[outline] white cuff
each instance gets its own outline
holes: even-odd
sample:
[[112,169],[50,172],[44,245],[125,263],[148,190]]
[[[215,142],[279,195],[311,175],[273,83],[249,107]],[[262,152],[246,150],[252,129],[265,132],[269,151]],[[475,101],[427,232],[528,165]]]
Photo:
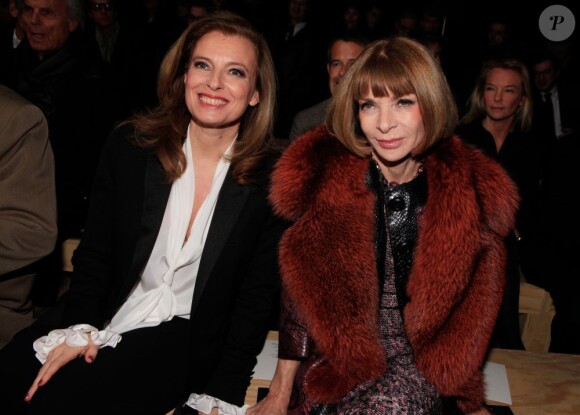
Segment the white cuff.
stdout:
[[33,347],[36,352],[37,359],[43,364],[45,363],[49,352],[66,340],[66,344],[72,347],[85,347],[88,343],[88,334],[90,333],[92,341],[97,345],[101,347],[108,346],[115,347],[121,341],[122,336],[109,330],[98,331],[95,327],[85,324],[78,324],[65,329],[52,330],[49,334],[38,339],[33,343]]
[[249,406],[247,405],[240,407],[230,404],[205,394],[200,395],[192,393],[186,403],[189,406],[199,411],[206,413],[210,413],[213,408],[218,407],[218,415],[245,415],[246,411]]

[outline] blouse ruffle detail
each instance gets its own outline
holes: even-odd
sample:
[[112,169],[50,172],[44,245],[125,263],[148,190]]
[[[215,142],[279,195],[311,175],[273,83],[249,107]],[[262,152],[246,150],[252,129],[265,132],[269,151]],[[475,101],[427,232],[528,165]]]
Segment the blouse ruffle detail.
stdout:
[[122,336],[112,331],[104,329],[100,331],[96,328],[87,324],[78,324],[65,329],[52,330],[49,334],[38,339],[33,343],[33,347],[36,353],[36,357],[43,365],[46,361],[49,353],[56,347],[66,341],[66,344],[72,347],[83,347],[87,345],[89,338],[88,336],[90,332],[92,341],[97,345],[101,347],[107,346],[114,347],[121,341]]

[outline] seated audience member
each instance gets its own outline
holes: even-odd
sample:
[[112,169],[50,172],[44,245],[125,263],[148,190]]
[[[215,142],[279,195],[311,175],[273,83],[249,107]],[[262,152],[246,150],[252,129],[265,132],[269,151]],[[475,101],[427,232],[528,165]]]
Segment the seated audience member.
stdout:
[[0,84],[6,83],[10,73],[8,63],[12,61],[15,50],[25,36],[23,25],[19,15],[22,9],[22,0],[2,0],[2,4],[6,6],[8,12],[9,20],[2,24],[0,24],[0,63]]
[[424,3],[420,8],[418,15],[417,27],[416,30],[420,32],[440,35],[444,36],[445,21],[446,17],[444,9],[440,5],[428,3]]
[[280,241],[280,265],[283,295],[277,368],[266,398],[247,411],[247,415],[276,414],[392,414],[441,415],[445,398],[455,399],[463,414],[486,414],[482,368],[503,296],[506,253],[505,238],[513,231],[518,200],[517,187],[498,163],[452,135],[457,122],[455,103],[441,68],[426,48],[405,36],[373,42],[363,50],[334,93],[326,124],[292,142],[275,166],[270,197],[276,212],[292,222]]
[[486,31],[482,32],[482,47],[479,58],[483,61],[490,59],[498,59],[503,58],[516,57],[525,62],[526,55],[524,46],[517,37],[518,33],[515,18],[508,13],[507,14],[500,11],[489,18],[485,27]]
[[210,2],[206,0],[189,0],[188,5],[187,17],[188,23],[190,23],[208,14],[213,11]]
[[88,208],[88,196],[102,145],[113,124],[110,108],[108,89],[103,73],[99,52],[94,43],[89,41],[81,29],[84,15],[83,0],[23,0],[24,5],[20,15],[26,35],[16,50],[10,65],[10,79],[7,85],[41,109],[48,122],[50,143],[54,154],[57,203],[58,237],[55,251],[46,259],[41,272],[43,276],[36,279],[33,299],[38,307],[49,307],[55,303],[59,288],[62,262],[60,249],[62,241],[68,238],[82,236]]
[[53,250],[57,234],[56,221],[56,200],[54,180],[54,163],[52,151],[48,139],[48,129],[45,117],[39,109],[7,87],[0,85],[0,284],[0,350],[9,341],[16,332],[30,325],[34,321],[31,292],[39,260],[47,255]]
[[377,0],[371,0],[366,6],[365,15],[364,35],[371,41],[373,41],[387,36],[388,28],[386,22],[386,7],[383,1]]
[[114,108],[112,117],[119,120],[129,116],[132,106],[131,102],[134,98],[131,92],[132,77],[130,76],[131,64],[136,58],[139,45],[137,38],[131,39],[125,26],[120,23],[116,0],[87,0],[89,22],[87,26],[87,34],[98,46],[102,60],[106,81],[111,89],[112,99],[108,104]]
[[364,12],[363,4],[358,0],[347,0],[342,2],[341,14],[338,21],[338,31],[341,32],[355,32],[353,33],[361,32],[366,29],[366,18]]
[[268,322],[279,305],[277,246],[286,224],[273,213],[267,198],[271,168],[276,156],[270,149],[275,93],[275,71],[265,40],[243,18],[226,12],[204,17],[191,24],[169,51],[161,66],[159,82],[159,108],[136,116],[113,130],[104,148],[95,181],[85,233],[73,257],[74,270],[68,292],[32,325],[20,332],[0,352],[0,414],[120,414],[163,415],[185,401],[202,414],[217,413],[217,407],[241,406],[268,329]]
[[411,8],[403,8],[397,13],[394,24],[393,33],[391,34],[398,36],[412,36],[415,31],[417,30],[418,22],[419,21],[417,12]]
[[107,63],[111,63],[117,46],[117,41],[119,37],[120,27],[118,19],[118,11],[114,0],[88,0],[88,16],[95,27],[91,27],[94,37],[99,47],[102,60]]
[[508,237],[508,263],[506,271],[507,282],[504,301],[496,327],[495,340],[499,347],[514,349],[523,349],[519,324],[519,302],[520,268],[527,277],[531,271],[529,253],[536,235],[536,214],[540,177],[540,166],[535,140],[531,132],[532,116],[531,88],[528,71],[525,64],[517,59],[491,59],[485,62],[471,94],[469,110],[460,122],[457,133],[464,141],[480,149],[489,156],[497,160],[506,170],[518,186],[521,202],[517,215],[516,232]]
[[[327,52],[327,62],[326,67],[328,75],[328,85],[331,96],[345,74],[365,46],[368,42],[365,37],[351,34],[346,34],[336,37],[330,42],[330,46]],[[329,98],[301,111],[294,117],[290,132],[289,139],[293,140],[307,131],[324,122],[331,99]]]
[[555,55],[547,51],[541,51],[534,55],[532,63],[534,94],[534,118],[539,136],[543,144],[551,147],[558,139],[570,134],[577,128],[578,120],[577,106],[576,102],[578,90],[570,85],[560,82],[560,64]]
[[0,24],[2,37],[1,42],[2,47],[7,46],[11,49],[15,49],[18,45],[25,35],[22,23],[18,18],[23,6],[23,0],[0,0],[0,10],[1,14],[0,19]]
[[[117,122],[128,117],[135,111],[143,107],[145,90],[140,82],[141,73],[144,69],[143,63],[146,49],[150,47],[143,39],[145,31],[139,25],[127,18],[123,19],[120,8],[122,4],[117,0],[87,0],[88,14],[87,34],[98,46],[103,63],[103,77],[112,97],[107,102],[113,121]],[[155,81],[151,81],[150,89],[155,87]]]
[[277,110],[274,133],[276,137],[284,140],[288,139],[293,118],[299,111],[312,105],[321,100],[319,93],[319,62],[324,62],[324,47],[322,46],[320,29],[312,19],[311,4],[314,0],[287,0],[287,7],[282,21],[275,19],[270,20],[265,30],[266,37],[273,55],[279,87],[278,91]]
[[511,36],[510,30],[511,28],[507,18],[500,16],[496,16],[491,19],[488,25],[487,40],[487,47],[490,49],[504,47],[509,44]]
[[[174,1],[160,0],[131,0],[131,9],[125,12],[130,18],[131,26],[137,31],[141,38],[139,39],[140,45],[138,60],[139,68],[132,75],[139,87],[139,106],[135,109],[140,110],[151,109],[158,104],[156,91],[159,68],[164,56],[172,45],[184,30],[183,22],[175,11]],[[121,0],[120,3],[125,3],[125,0]]]
[[176,15],[178,19],[179,25],[181,25],[184,31],[190,23],[208,14],[213,11],[212,4],[210,0],[178,0],[175,4],[176,11]]

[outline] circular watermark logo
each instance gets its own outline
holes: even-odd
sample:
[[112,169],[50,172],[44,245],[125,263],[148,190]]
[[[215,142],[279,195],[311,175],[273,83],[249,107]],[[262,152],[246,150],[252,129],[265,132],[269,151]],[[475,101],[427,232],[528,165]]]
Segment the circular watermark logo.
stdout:
[[562,5],[551,5],[542,12],[539,19],[539,28],[542,34],[548,39],[552,41],[562,41],[571,36],[575,28],[575,18],[572,12],[566,7]]

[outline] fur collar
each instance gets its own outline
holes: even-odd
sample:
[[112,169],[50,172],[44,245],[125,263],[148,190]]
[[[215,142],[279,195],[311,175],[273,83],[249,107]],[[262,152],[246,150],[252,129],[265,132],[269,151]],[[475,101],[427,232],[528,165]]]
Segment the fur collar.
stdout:
[[[293,223],[281,241],[280,256],[283,283],[324,361],[308,379],[312,386],[332,382],[332,391],[311,390],[319,400],[331,400],[357,383],[378,377],[387,366],[378,333],[378,280],[374,252],[374,195],[364,184],[369,162],[352,154],[321,126],[293,142],[281,157],[274,172],[270,197],[276,212]],[[471,295],[470,289],[477,275],[479,255],[489,244],[496,245],[512,230],[518,199],[515,185],[497,163],[455,137],[441,142],[424,160],[428,181],[428,200],[419,222],[419,232],[414,261],[407,286],[409,301],[404,312],[406,332],[415,352],[417,365],[436,386],[449,381],[453,389],[464,378],[453,381],[455,366],[446,367],[447,360],[439,357],[455,348],[473,347],[467,352],[476,354],[482,358],[468,368],[471,373],[479,369],[493,327],[485,327],[479,344],[468,345],[449,336],[480,327],[479,313],[487,313],[495,321],[503,290],[503,250],[499,250],[485,276],[489,298]]]

